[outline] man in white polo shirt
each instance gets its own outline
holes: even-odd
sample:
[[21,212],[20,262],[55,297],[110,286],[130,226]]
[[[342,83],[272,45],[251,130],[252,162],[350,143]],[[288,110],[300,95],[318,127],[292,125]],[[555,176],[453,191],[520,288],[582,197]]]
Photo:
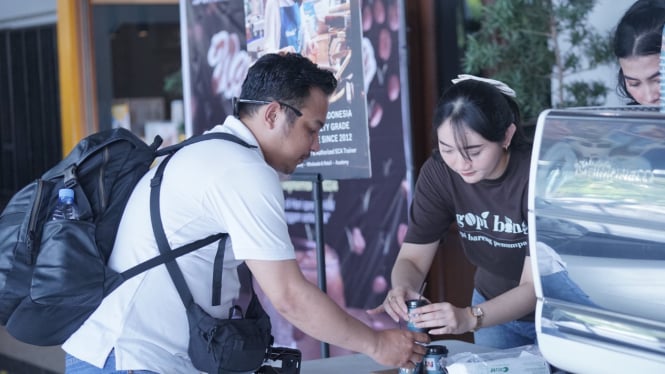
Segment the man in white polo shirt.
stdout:
[[[250,69],[242,87],[237,117],[230,116],[209,131],[231,133],[257,148],[250,148],[228,141],[209,140],[184,147],[173,156],[165,170],[161,190],[160,209],[166,235],[172,248],[221,232],[229,233],[224,259],[221,306],[211,307],[213,263],[217,247],[215,243],[176,259],[196,303],[215,318],[225,318],[239,293],[240,285],[236,268],[244,261],[263,290],[279,313],[301,330],[317,339],[368,355],[381,364],[413,368],[426,351],[422,345],[429,342],[428,335],[402,330],[376,331],[349,315],[332,300],[304,278],[297,263],[285,220],[280,174],[289,174],[313,152],[320,150],[318,135],[326,120],[328,99],[338,84],[332,73],[319,68],[309,60],[297,54],[268,54],[259,59]],[[129,280],[108,296],[84,324],[63,345],[68,373],[114,372],[151,373],[197,373],[188,356],[189,329],[184,306],[164,266],[158,266]],[[136,186],[124,212],[109,265],[115,270],[122,271],[159,254],[151,226],[149,198],[154,167]]]

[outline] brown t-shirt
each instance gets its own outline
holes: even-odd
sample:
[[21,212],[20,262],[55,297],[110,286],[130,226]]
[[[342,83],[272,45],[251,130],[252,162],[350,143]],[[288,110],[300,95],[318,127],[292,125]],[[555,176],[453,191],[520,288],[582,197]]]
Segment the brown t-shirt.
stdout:
[[485,298],[491,299],[515,287],[519,284],[525,256],[528,254],[528,233],[527,222],[528,182],[531,150],[513,150],[506,171],[499,179],[482,181],[474,184],[468,184],[442,161],[431,157],[423,165],[418,178],[409,214],[409,227],[405,238],[406,242],[420,244],[430,243],[443,238],[452,223],[457,223],[465,255],[477,268],[474,280],[475,286]]

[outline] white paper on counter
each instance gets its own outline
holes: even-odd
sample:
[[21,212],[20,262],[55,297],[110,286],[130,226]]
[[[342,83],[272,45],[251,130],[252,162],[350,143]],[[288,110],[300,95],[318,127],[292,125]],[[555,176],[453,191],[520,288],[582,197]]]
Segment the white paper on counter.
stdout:
[[459,362],[453,363],[447,366],[448,374],[496,374],[509,373],[532,374],[550,374],[549,364],[540,356],[526,352],[522,352],[518,357],[507,357],[494,360],[490,360],[471,362]]

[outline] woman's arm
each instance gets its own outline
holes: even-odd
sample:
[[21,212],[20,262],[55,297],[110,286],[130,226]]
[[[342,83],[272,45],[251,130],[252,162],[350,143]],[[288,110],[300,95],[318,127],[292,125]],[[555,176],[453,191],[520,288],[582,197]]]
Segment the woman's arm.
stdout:
[[371,314],[377,314],[385,311],[396,323],[401,319],[408,320],[406,300],[422,297],[418,292],[423,283],[430,268],[439,245],[439,241],[423,244],[403,243],[395,263],[392,270],[391,277],[392,288],[388,293],[385,300],[382,305],[367,311]]
[[[530,257],[526,255],[520,282],[518,286],[500,295],[477,306],[481,308],[484,314],[480,328],[494,326],[521,318],[535,309],[536,299],[531,268]],[[476,327],[477,318],[472,315],[469,307],[458,307],[446,302],[427,305],[417,309],[418,316],[411,317],[416,327],[427,328],[430,334],[460,334],[465,333]]]

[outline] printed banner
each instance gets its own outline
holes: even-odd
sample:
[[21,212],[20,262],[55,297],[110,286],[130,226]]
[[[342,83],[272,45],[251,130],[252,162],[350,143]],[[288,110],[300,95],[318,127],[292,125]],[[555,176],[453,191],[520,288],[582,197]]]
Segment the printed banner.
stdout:
[[250,65],[250,59],[246,50],[243,0],[180,0],[181,35],[183,88],[186,136],[190,136],[201,133],[217,124],[223,123],[225,117],[232,114],[232,97],[240,95],[241,87]]
[[253,61],[266,53],[277,52],[293,52],[302,54],[320,66],[333,71],[338,81],[338,87],[331,97],[326,124],[320,134],[320,150],[298,167],[296,172],[319,173],[326,179],[343,179],[366,178],[371,177],[368,130],[366,124],[367,112],[363,76],[361,49],[360,9],[358,0],[320,0],[316,1],[274,0],[245,0],[247,40],[247,49]]
[[226,115],[231,114],[231,98],[240,96],[241,85],[250,65],[266,53],[286,51],[303,54],[319,65],[332,71],[340,84],[331,97],[326,124],[320,134],[321,149],[299,166],[296,172],[319,173],[326,179],[354,179],[371,177],[366,91],[363,79],[362,40],[359,0],[239,0],[231,1],[193,0],[184,2],[187,38],[186,47],[188,66],[183,65],[186,104],[191,115],[187,115],[186,128],[191,128],[193,133],[199,133],[223,120]]

